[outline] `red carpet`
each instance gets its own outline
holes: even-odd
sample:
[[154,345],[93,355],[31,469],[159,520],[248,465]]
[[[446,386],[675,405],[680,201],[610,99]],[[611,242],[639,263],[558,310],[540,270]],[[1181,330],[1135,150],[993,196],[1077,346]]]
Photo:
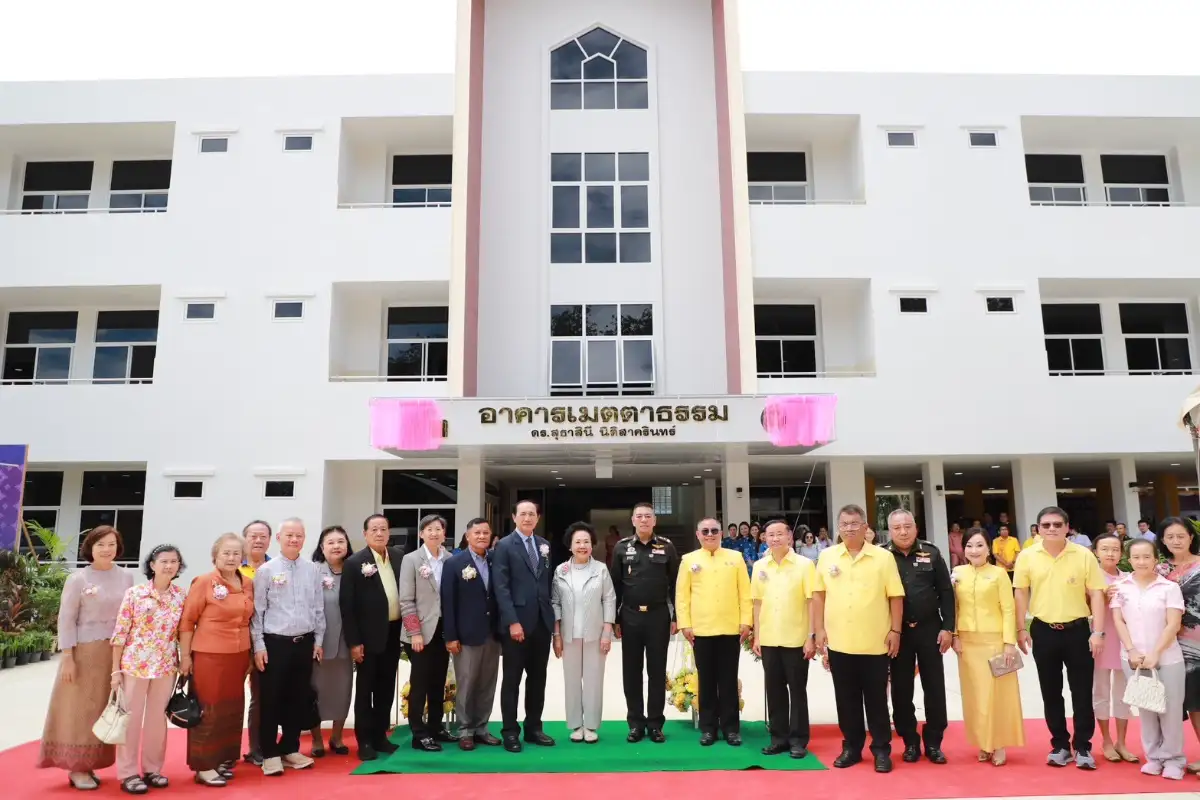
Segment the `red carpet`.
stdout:
[[[754,796],[755,800],[795,800],[799,779],[806,795],[847,800],[913,800],[929,798],[1050,796],[1197,791],[1197,778],[1178,782],[1140,775],[1138,765],[1101,762],[1098,771],[1088,773],[1071,768],[1055,769],[1044,765],[1049,739],[1042,720],[1026,721],[1027,747],[1009,752],[1009,764],[1001,768],[979,763],[961,736],[961,723],[951,723],[945,750],[951,763],[944,766],[902,764],[897,757],[895,770],[890,775],[876,775],[867,763],[846,770],[794,773],[769,771],[563,775],[415,775],[349,776],[358,762],[349,757],[326,756],[313,769],[267,780],[258,770],[242,765],[234,782],[219,791],[194,784],[184,764],[185,731],[172,729],[166,774],[173,782],[167,795],[153,790],[150,798],[202,797],[225,800],[240,798],[292,800],[296,797],[347,798],[369,796],[418,796],[425,800],[444,798],[482,798],[528,800],[529,795],[570,797],[574,800],[609,800],[613,797],[691,796],[697,798]],[[44,797],[81,798],[59,771],[33,769],[38,743],[34,742],[0,753],[0,775],[4,775],[1,794],[7,800],[30,800]],[[819,726],[814,730],[813,751],[827,766],[840,750],[840,736],[835,726]],[[103,786],[90,797],[123,797],[111,768],[100,773]],[[1136,719],[1130,725],[1130,749],[1140,753]],[[1200,750],[1189,731],[1190,760]]]

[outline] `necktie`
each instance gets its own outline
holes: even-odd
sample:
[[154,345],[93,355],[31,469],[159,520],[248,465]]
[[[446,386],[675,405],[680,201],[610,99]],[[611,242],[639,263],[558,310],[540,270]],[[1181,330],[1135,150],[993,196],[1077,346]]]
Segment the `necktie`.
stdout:
[[538,571],[539,559],[534,548],[534,536],[530,536],[526,539],[527,549],[531,567],[535,573]]

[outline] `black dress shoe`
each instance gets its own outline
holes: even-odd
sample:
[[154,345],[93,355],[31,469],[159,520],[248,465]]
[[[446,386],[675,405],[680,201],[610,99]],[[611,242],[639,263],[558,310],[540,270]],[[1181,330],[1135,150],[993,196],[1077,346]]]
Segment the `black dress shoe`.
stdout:
[[524,746],[516,735],[505,735],[503,738],[503,746],[506,751],[514,753],[522,752]]
[[653,743],[660,744],[665,743],[666,738],[663,732],[660,728],[650,728],[648,732],[648,737]]
[[461,751],[473,751],[476,746],[474,739],[471,737],[463,737],[458,740],[458,746]]
[[893,766],[891,756],[883,753],[874,755],[874,767],[876,773],[891,773]]
[[645,730],[641,728],[631,728],[626,740],[629,743],[636,743],[641,741],[645,735]]
[[709,732],[705,732],[701,734],[699,742],[701,746],[707,747],[711,746],[715,743],[716,739],[715,733]]
[[358,748],[358,759],[361,761],[374,761],[378,756],[377,751],[369,745],[363,745]]
[[790,756],[794,759],[803,759],[807,757],[808,753],[807,749],[803,746],[795,745],[790,748]]
[[730,732],[725,735],[725,740],[729,746],[740,747],[742,743],[742,740],[739,732]]
[[526,733],[524,737],[525,742],[545,747],[550,747],[555,746],[555,740],[541,731]]
[[500,739],[487,732],[480,734],[475,734],[473,739],[476,744],[481,744],[487,746],[499,746],[503,743]]
[[790,747],[786,744],[778,743],[772,743],[761,749],[761,754],[768,756],[778,755],[789,751]]
[[399,750],[399,746],[385,739],[374,743],[373,748],[380,753],[387,754],[391,754]]
[[347,755],[350,753],[350,749],[344,744],[339,744],[335,745],[331,744],[330,748],[332,752],[338,755]]
[[917,744],[911,744],[905,746],[902,757],[902,760],[906,763],[915,763],[919,761],[921,756],[920,746]]
[[427,752],[439,752],[443,749],[439,743],[431,736],[426,736],[418,740],[414,739],[412,743],[412,749]]
[[261,767],[263,763],[263,757],[261,753],[262,752],[252,751],[243,755],[243,760],[255,766]]
[[938,747],[926,747],[926,756],[931,763],[940,765],[947,763],[947,759],[943,751]]
[[849,749],[843,749],[839,756],[834,759],[833,766],[840,769],[850,767],[859,763],[863,760],[860,752],[855,752]]
[[434,733],[433,737],[436,741],[444,743],[456,743],[460,738],[446,729],[440,729]]

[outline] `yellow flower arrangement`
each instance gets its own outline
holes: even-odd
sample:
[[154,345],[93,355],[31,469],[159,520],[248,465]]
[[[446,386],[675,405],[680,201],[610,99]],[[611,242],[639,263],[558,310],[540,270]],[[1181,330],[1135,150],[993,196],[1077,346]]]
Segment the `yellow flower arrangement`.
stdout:
[[[691,711],[695,713],[699,712],[698,689],[698,675],[694,667],[686,666],[679,670],[673,678],[668,676],[666,680],[666,689],[670,705],[680,712]],[[738,683],[739,711],[745,708],[745,702],[742,696],[742,682],[739,678]]]
[[[443,698],[443,712],[447,720],[452,720],[455,706],[456,690],[456,683],[453,675],[447,677]],[[409,696],[411,688],[408,681],[403,686],[401,692],[401,715],[407,719],[409,709]]]

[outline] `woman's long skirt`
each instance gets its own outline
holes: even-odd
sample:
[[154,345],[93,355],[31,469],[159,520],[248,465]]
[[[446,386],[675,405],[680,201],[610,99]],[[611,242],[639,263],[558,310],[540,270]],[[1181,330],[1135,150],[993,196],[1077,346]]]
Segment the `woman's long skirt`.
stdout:
[[78,645],[72,650],[76,667],[74,681],[68,684],[57,678],[52,691],[37,766],[47,768],[58,768],[72,772],[87,773],[111,766],[115,763],[116,746],[101,743],[92,732],[92,727],[106,708],[111,689],[112,647],[108,639]]
[[997,678],[992,675],[988,660],[1004,652],[1002,634],[959,632],[963,652],[959,659],[959,668],[966,739],[972,747],[990,753],[999,749],[1024,746],[1024,728],[1017,672]]
[[314,665],[312,676],[312,686],[317,696],[317,705],[321,721],[344,721],[348,717],[351,701],[353,682],[353,664],[347,651],[343,657],[326,660]]
[[187,732],[187,765],[195,772],[215,769],[226,762],[235,762],[240,758],[245,704],[245,681],[250,662],[250,650],[229,654],[193,652],[193,674],[190,682],[203,714],[201,723]]

